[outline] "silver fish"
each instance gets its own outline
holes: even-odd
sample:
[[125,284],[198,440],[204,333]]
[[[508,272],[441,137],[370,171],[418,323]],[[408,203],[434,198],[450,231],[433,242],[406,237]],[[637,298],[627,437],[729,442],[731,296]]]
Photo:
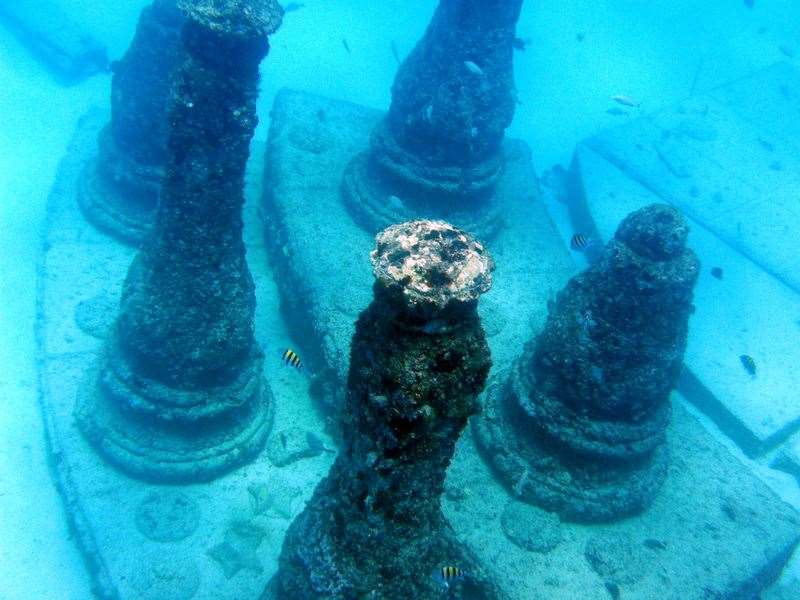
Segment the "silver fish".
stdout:
[[392,53],[395,60],[398,65],[402,62],[401,61],[398,49],[394,40],[393,39],[390,43],[390,48]]
[[641,102],[630,97],[625,95],[614,95],[611,99],[621,105],[630,107],[637,108],[641,106]]
[[473,74],[480,76],[484,76],[484,71],[475,63],[471,61],[464,61],[464,66]]

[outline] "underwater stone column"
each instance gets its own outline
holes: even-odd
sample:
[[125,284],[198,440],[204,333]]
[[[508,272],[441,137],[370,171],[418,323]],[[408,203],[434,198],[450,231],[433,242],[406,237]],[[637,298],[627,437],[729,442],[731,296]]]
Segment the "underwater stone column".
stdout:
[[459,566],[471,575],[454,585],[463,586],[464,598],[494,598],[498,594],[469,554],[455,540],[439,506],[446,470],[468,417],[477,410],[476,397],[484,385],[490,366],[489,351],[477,312],[478,296],[490,288],[493,263],[485,249],[463,232],[442,221],[415,221],[392,226],[379,234],[371,257],[376,280],[372,304],[358,318],[353,339],[342,427],[342,449],[326,479],[319,484],[310,502],[289,528],[280,557],[279,571],[263,598],[325,598],[329,599],[378,598],[390,600],[440,597],[444,591],[431,575],[445,565]]
[[693,311],[692,295],[700,264],[686,244],[688,226],[678,211],[666,205],[650,205],[631,214],[623,220],[598,262],[571,280],[559,294],[541,334],[527,346],[504,385],[493,386],[487,393],[485,411],[472,423],[480,451],[517,497],[561,514],[566,519],[582,521],[612,520],[639,511],[650,505],[666,475],[669,455],[664,433],[670,418],[670,393],[678,380],[687,338],[688,318]]
[[112,114],[111,121],[98,135],[98,154],[87,166],[81,179],[78,194],[79,203],[87,219],[98,228],[127,243],[140,244],[152,226],[167,155],[166,145],[167,133],[166,111],[171,87],[171,76],[182,60],[180,33],[183,17],[174,0],[157,0],[142,10],[133,42],[122,59],[113,66],[111,102]]
[[197,481],[211,478],[249,459],[261,448],[271,424],[272,397],[262,378],[263,355],[254,338],[254,285],[246,264],[242,232],[243,183],[249,145],[257,123],[256,108],[259,63],[269,50],[267,35],[278,28],[283,12],[276,2],[252,0],[183,0],[178,3],[188,18],[181,33],[187,57],[176,73],[169,110],[168,160],[154,231],[130,267],[123,291],[120,313],[105,350],[96,384],[79,397],[76,414],[79,427],[97,450],[122,469],[139,477],[167,481]]
[[505,130],[513,119],[516,93],[513,76],[513,43],[522,0],[441,0],[425,35],[400,67],[393,85],[390,111],[373,132],[369,149],[355,157],[346,169],[343,179],[343,197],[354,218],[369,231],[377,231],[390,224],[416,217],[444,218],[482,238],[490,238],[501,225],[501,208],[494,201],[493,190],[502,173],[504,162],[502,144]]

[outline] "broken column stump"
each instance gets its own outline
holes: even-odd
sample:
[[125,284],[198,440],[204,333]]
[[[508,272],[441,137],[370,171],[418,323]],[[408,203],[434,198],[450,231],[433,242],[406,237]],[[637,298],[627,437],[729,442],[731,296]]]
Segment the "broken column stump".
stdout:
[[515,496],[555,512],[568,519],[582,521],[612,520],[644,509],[652,502],[666,475],[669,458],[665,435],[670,413],[669,395],[680,375],[692,305],[692,292],[700,266],[693,252],[685,247],[688,227],[678,211],[666,205],[651,205],[628,215],[596,264],[572,279],[556,298],[543,331],[529,344],[505,381],[488,394],[485,414],[474,421],[477,442],[484,455]]
[[[309,504],[288,530],[271,594],[278,598],[323,598],[343,600],[374,596],[390,600],[439,597],[449,589],[464,598],[498,598],[502,596],[473,556],[454,537],[439,507],[446,470],[468,417],[477,409],[476,397],[483,386],[491,363],[488,348],[477,312],[478,297],[491,287],[492,260],[487,251],[463,232],[442,221],[416,221],[393,226],[379,234],[371,258],[376,279],[373,302],[359,317],[353,342],[342,430],[342,449],[329,475],[319,484]],[[464,574],[440,582],[435,576],[450,565]]]

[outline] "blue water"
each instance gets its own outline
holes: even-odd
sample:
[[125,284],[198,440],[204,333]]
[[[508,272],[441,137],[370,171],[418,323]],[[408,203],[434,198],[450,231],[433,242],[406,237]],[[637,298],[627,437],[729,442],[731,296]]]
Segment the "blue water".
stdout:
[[[792,0],[754,0],[751,6],[739,0],[653,0],[528,0],[518,23],[518,36],[530,42],[524,52],[515,52],[515,77],[520,102],[508,134],[528,142],[539,173],[557,164],[567,167],[578,142],[610,127],[679,103],[782,61],[795,66],[800,54],[800,4]],[[0,414],[0,600],[31,598],[76,599],[91,598],[90,577],[65,523],[61,501],[51,481],[37,397],[34,326],[36,315],[37,257],[47,195],[78,119],[92,106],[108,107],[110,75],[101,73],[68,88],[58,83],[19,38],[0,26],[0,194],[0,398],[4,399]],[[376,2],[305,0],[303,8],[288,14],[263,65],[256,146],[267,139],[270,109],[277,89],[289,87],[378,108],[387,108],[396,67],[392,44],[403,59],[422,35],[437,3],[431,1],[387,0]],[[60,9],[105,46],[111,59],[119,58],[127,48],[144,1],[59,0]],[[722,355],[732,360],[731,372],[747,375],[738,363],[740,353],[756,354],[762,388],[753,397],[754,404],[770,393],[769,381],[796,380],[796,366],[780,359],[795,350],[798,314],[788,319],[786,339],[765,339],[757,331],[775,331],[774,323],[742,322],[741,328],[755,330],[756,348],[727,347]],[[749,461],[732,435],[698,412],[713,435],[786,499],[798,505],[797,481],[784,472],[769,468],[772,455]],[[788,148],[800,146],[800,113],[786,113],[784,172],[787,198],[800,191],[797,167]],[[762,234],[791,247],[800,223],[797,210],[775,206],[784,229],[766,228]],[[547,198],[547,207],[566,244],[575,229],[563,203]],[[742,168],[752,180],[761,164],[752,154],[764,148],[757,139],[730,150],[742,156]],[[783,576],[785,598],[800,598],[797,559]],[[752,299],[761,305],[799,306],[795,293],[782,287],[781,296]],[[635,100],[641,107],[619,115],[612,97],[620,94]],[[748,219],[748,206],[737,205],[725,214],[732,219]],[[747,278],[735,284],[730,298],[749,296]],[[736,228],[726,236],[726,244],[737,245]],[[720,383],[735,388],[738,380]],[[719,347],[717,337],[707,344]],[[285,327],[276,320],[270,327]]]

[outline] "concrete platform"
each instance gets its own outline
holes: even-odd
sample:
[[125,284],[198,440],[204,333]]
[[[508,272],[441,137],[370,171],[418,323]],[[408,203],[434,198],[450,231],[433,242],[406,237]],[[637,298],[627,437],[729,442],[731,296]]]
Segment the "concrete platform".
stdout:
[[[613,525],[584,526],[563,524],[526,506],[503,519],[511,498],[478,456],[470,435],[463,435],[447,480],[444,509],[458,534],[495,574],[512,599],[595,598],[750,599],[777,575],[800,536],[800,522],[795,512],[752,475],[677,404],[669,435],[673,455],[667,483],[650,511]],[[282,297],[282,304],[303,348],[325,407],[334,408],[344,388],[350,337],[356,313],[369,301],[372,278],[367,258],[373,239],[352,223],[339,198],[340,175],[349,158],[367,143],[369,131],[381,114],[366,108],[287,90],[279,93],[273,110],[267,161],[264,206],[267,241]],[[512,160],[501,188],[508,204],[507,227],[489,247],[497,263],[494,289],[481,299],[480,311],[492,351],[493,377],[500,377],[545,319],[547,300],[572,273],[571,263],[540,200],[528,152],[513,152],[516,142],[509,143]],[[528,543],[538,551],[526,550],[509,540],[542,537],[546,530],[548,543]],[[509,523],[531,523],[532,531],[509,531]]]
[[792,437],[777,454],[774,458],[771,464],[774,468],[787,472],[794,476],[800,485],[800,433]]
[[[94,363],[105,331],[116,314],[117,300],[133,251],[103,235],[84,221],[76,202],[77,178],[94,150],[97,132],[109,116],[96,110],[83,119],[60,167],[49,200],[38,279],[37,335],[39,350],[40,399],[55,478],[75,540],[86,559],[97,598],[128,600],[208,600],[257,598],[274,572],[284,532],[320,478],[328,471],[333,455],[329,452],[304,452],[302,447],[287,461],[273,461],[266,451],[254,462],[206,485],[162,486],[145,483],[123,475],[105,463],[83,438],[72,419],[75,400]],[[257,337],[267,353],[265,372],[277,400],[273,436],[298,429],[311,431],[327,449],[333,446],[309,403],[286,401],[307,396],[303,377],[282,367],[279,349],[287,337],[278,316],[277,295],[267,264],[256,203],[246,206],[248,259],[257,286]],[[260,185],[251,186],[249,199],[260,197]],[[260,183],[260,172],[249,179]]]
[[530,521],[535,538],[561,540],[552,547],[531,552],[503,537],[504,517],[513,501],[480,463],[471,436],[463,437],[448,476],[443,509],[459,535],[485,562],[493,565],[498,581],[507,585],[509,596],[523,600],[550,600],[619,598],[631,600],[705,600],[713,598],[729,600],[753,600],[778,575],[800,536],[800,518],[712,437],[686,410],[675,396],[673,418],[667,434],[672,458],[666,481],[652,506],[645,513],[613,524],[581,525],[562,522],[550,523],[534,510],[517,516],[518,521]]
[[[800,428],[800,408],[795,389],[800,361],[800,294],[795,287],[797,253],[787,241],[800,222],[800,204],[795,200],[800,181],[800,162],[793,160],[795,140],[752,120],[733,92],[746,85],[759,89],[779,86],[779,80],[794,90],[796,71],[781,64],[750,79],[693,99],[682,105],[601,133],[577,146],[571,171],[572,213],[576,229],[595,230],[600,237],[608,240],[625,214],[651,202],[670,202],[683,211],[692,226],[689,243],[701,259],[702,269],[695,296],[697,311],[692,318],[681,389],[752,457],[775,449]],[[754,357],[757,369],[755,378],[744,369],[739,358],[743,353]],[[789,110],[782,102],[774,106],[761,105],[764,110]],[[710,274],[713,266],[722,269],[721,279]],[[781,170],[771,168],[774,161],[781,162]]]
[[728,244],[796,291],[800,293],[800,255],[788,241],[800,225],[800,204],[796,200],[800,177],[800,132],[794,118],[800,111],[800,72],[788,64],[779,63],[752,76],[685,101],[676,107],[663,110],[601,133],[586,140],[585,144],[658,196],[665,198]]

